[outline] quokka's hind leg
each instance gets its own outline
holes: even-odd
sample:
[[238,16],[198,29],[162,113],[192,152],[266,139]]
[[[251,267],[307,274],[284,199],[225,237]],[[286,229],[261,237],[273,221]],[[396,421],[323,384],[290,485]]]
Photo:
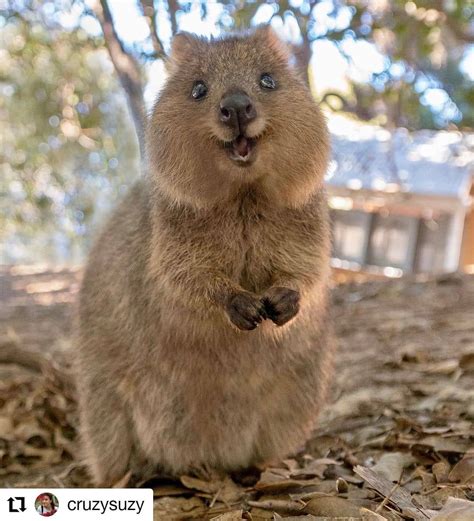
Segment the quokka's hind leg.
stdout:
[[80,429],[83,454],[83,458],[96,486],[111,486],[124,476],[130,468],[133,445],[133,434],[132,425],[124,405],[115,392],[107,387],[106,381],[99,382],[83,381],[78,383],[79,393]]

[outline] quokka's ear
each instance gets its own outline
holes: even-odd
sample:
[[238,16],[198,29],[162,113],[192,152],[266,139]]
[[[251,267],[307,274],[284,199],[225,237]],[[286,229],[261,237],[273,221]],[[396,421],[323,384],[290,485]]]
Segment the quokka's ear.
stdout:
[[291,57],[291,53],[289,48],[278,36],[271,26],[267,24],[256,27],[255,33],[255,37],[263,43],[273,51],[274,55],[282,61],[288,63]]
[[169,61],[172,65],[175,64],[180,65],[188,61],[192,55],[195,55],[198,50],[203,44],[203,39],[189,32],[180,32],[173,37],[171,45],[171,51],[169,57]]

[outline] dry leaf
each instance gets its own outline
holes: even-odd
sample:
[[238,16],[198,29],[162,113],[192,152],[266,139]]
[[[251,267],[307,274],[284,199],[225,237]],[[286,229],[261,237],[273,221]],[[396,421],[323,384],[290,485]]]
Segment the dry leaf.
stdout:
[[244,489],[235,484],[230,477],[226,476],[223,479],[211,481],[206,481],[196,478],[188,476],[181,476],[180,481],[185,487],[203,492],[211,496],[216,500],[231,504],[239,500],[244,495]]
[[362,466],[358,466],[353,469],[360,476],[373,488],[378,491],[381,495],[399,508],[402,512],[410,515],[417,520],[425,520],[430,517],[426,514],[413,503],[411,496],[402,486],[394,486],[394,484],[382,476],[378,475],[370,469]]
[[260,509],[276,511],[284,513],[295,514],[301,512],[304,506],[305,505],[297,501],[287,500],[273,499],[268,500],[256,501],[248,501],[249,505]]
[[412,464],[416,461],[412,455],[408,453],[395,452],[391,453],[383,454],[377,463],[372,468],[373,471],[391,481],[394,482],[398,482],[402,474],[403,470]]
[[454,482],[459,482],[463,484],[467,483],[473,480],[474,476],[474,452],[468,452],[453,468],[448,477],[449,481]]
[[193,489],[210,494],[215,494],[219,488],[219,482],[207,481],[190,476],[183,475],[179,478],[182,484],[189,489]]
[[360,513],[358,507],[349,501],[340,497],[334,496],[322,496],[310,500],[304,508],[304,512],[310,514],[318,516],[339,517],[358,517]]
[[173,497],[164,497],[154,500],[154,520],[171,521],[183,520],[185,514],[186,515],[192,514],[196,516],[201,516],[201,520],[205,515],[208,509],[199,498],[195,497],[189,499]]
[[388,519],[377,513],[371,511],[365,508],[360,508],[360,513],[362,521],[385,521]]
[[444,506],[439,513],[432,517],[431,521],[469,521],[474,520],[474,502],[463,499],[449,498]]
[[333,459],[327,458],[322,458],[318,459],[310,460],[303,468],[295,470],[291,472],[291,478],[302,477],[316,477],[323,478],[325,472],[329,465],[341,465],[341,463]]
[[432,471],[437,483],[442,483],[448,481],[448,475],[451,469],[451,467],[447,461],[442,460],[432,465]]
[[282,480],[269,483],[257,483],[254,488],[258,491],[267,494],[271,495],[278,494],[283,492],[287,492],[294,491],[315,485],[317,485],[321,482],[318,480],[288,480],[282,479]]
[[184,494],[189,493],[189,490],[183,487],[171,484],[164,484],[158,485],[153,487],[153,493],[154,497],[175,496]]
[[472,442],[470,440],[464,439],[443,438],[438,436],[428,436],[417,442],[414,446],[423,446],[431,448],[437,452],[444,453],[459,453],[463,454],[472,446]]
[[243,519],[242,514],[243,514],[243,510],[235,510],[228,512],[215,517],[211,517],[211,521],[239,521]]

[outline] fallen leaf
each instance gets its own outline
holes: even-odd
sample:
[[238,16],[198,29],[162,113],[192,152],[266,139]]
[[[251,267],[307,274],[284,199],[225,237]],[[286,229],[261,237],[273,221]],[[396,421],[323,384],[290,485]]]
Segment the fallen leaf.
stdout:
[[463,489],[458,487],[452,486],[454,487],[444,487],[437,490],[427,495],[414,495],[413,499],[424,508],[438,510],[442,508],[446,503],[449,498],[454,498],[465,499],[466,497]]
[[349,501],[340,497],[334,496],[320,496],[309,501],[304,508],[305,513],[318,516],[337,517],[354,517],[359,516],[360,512],[358,507]]
[[404,513],[411,515],[415,520],[425,520],[430,518],[424,512],[413,503],[411,496],[402,486],[396,486],[390,481],[374,472],[370,469],[362,466],[355,466],[354,471],[364,479],[368,483],[370,487],[378,491],[383,497],[387,499],[396,506]]
[[164,484],[153,487],[153,493],[154,497],[175,496],[184,494],[189,493],[189,490],[186,488],[171,484]]
[[453,468],[449,474],[448,479],[452,482],[459,482],[463,484],[467,483],[474,478],[474,452],[468,452]]
[[362,521],[387,521],[387,518],[386,518],[379,514],[375,512],[373,512],[367,509],[362,507],[361,509],[360,507],[360,513]]
[[192,515],[199,519],[203,519],[207,511],[207,507],[205,505],[199,498],[195,497],[189,499],[173,497],[165,497],[154,500],[154,519],[166,521],[181,521],[186,513],[187,516]]
[[414,457],[408,453],[395,452],[383,454],[382,456],[376,464],[371,469],[378,474],[383,476],[390,481],[397,482],[400,478],[404,469],[408,467],[416,461]]
[[244,489],[235,484],[232,479],[228,476],[217,480],[207,481],[189,476],[181,476],[180,479],[181,483],[186,487],[190,489],[194,489],[212,496],[214,500],[218,500],[230,504],[237,502],[244,494]]
[[258,491],[271,495],[303,489],[314,485],[318,485],[321,481],[312,479],[310,480],[294,480],[282,479],[282,480],[269,483],[257,483],[254,488]]
[[240,510],[234,510],[211,518],[211,521],[239,521],[243,519],[242,515],[244,511]]
[[444,453],[460,453],[464,454],[471,446],[470,440],[460,438],[456,439],[450,438],[444,438],[437,436],[427,436],[413,445],[415,446],[422,446],[429,447],[437,452]]
[[465,500],[465,499],[448,498],[448,500],[439,513],[432,517],[431,521],[467,521],[474,520],[474,502]]
[[291,478],[300,477],[316,477],[323,478],[325,472],[329,465],[341,465],[341,463],[333,459],[327,458],[321,458],[312,460],[305,464],[303,468],[295,470],[291,472]]
[[451,467],[446,460],[442,460],[432,465],[432,471],[438,484],[448,481],[448,474],[450,473]]
[[252,501],[248,501],[248,504],[253,507],[255,507],[266,510],[271,510],[286,513],[295,514],[301,512],[305,505],[298,501],[285,500],[275,499],[270,500]]
[[184,475],[179,478],[182,484],[189,489],[193,489],[210,494],[215,494],[219,488],[219,482],[207,481],[189,476]]

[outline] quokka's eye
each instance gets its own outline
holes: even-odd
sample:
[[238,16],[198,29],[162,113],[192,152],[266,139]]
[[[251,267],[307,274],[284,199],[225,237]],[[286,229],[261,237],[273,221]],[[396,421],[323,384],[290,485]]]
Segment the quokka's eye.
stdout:
[[198,100],[202,99],[207,95],[208,89],[206,85],[203,81],[199,80],[194,82],[193,88],[191,93],[194,100]]
[[271,75],[267,73],[263,73],[261,76],[260,81],[260,85],[262,88],[272,90],[276,88],[276,83],[272,76]]

